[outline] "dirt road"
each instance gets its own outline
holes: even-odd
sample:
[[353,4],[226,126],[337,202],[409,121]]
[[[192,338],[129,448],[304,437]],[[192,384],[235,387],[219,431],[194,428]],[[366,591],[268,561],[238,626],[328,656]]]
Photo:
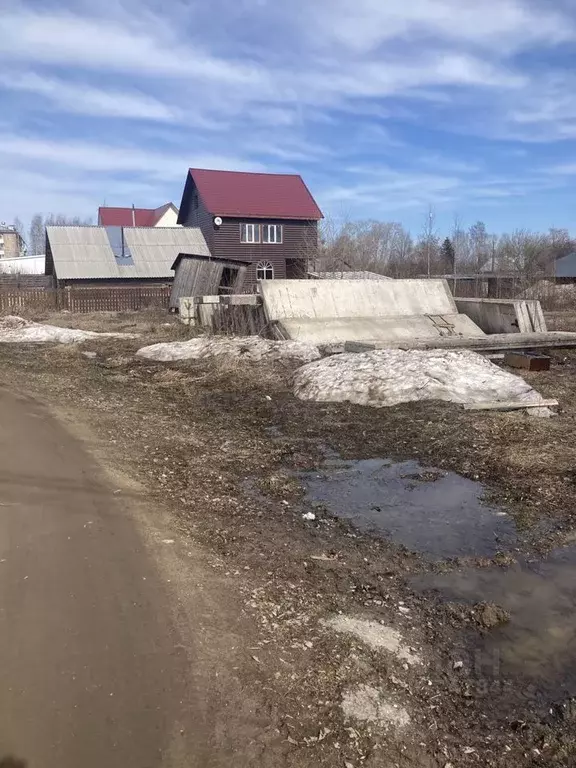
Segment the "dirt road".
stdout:
[[21,760],[29,768],[143,768],[211,765],[203,739],[202,715],[189,681],[189,652],[173,620],[168,592],[128,512],[133,501],[109,486],[79,442],[35,402],[0,389],[0,760],[8,754]]

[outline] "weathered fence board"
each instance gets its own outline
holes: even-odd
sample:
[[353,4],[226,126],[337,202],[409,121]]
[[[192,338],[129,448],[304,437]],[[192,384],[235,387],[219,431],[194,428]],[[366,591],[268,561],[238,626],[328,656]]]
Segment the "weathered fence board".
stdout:
[[153,308],[167,309],[171,291],[171,286],[149,286],[151,287],[87,288],[77,287],[54,290],[50,289],[8,290],[0,291],[0,311],[39,310],[65,310],[82,313],[106,311],[117,312]]

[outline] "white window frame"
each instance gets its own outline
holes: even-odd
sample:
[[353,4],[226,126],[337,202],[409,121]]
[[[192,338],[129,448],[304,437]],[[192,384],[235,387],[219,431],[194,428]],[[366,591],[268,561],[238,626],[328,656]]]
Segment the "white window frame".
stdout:
[[[256,276],[258,280],[263,280],[274,279],[274,268],[273,264],[269,261],[259,261],[256,266]],[[260,271],[264,273],[264,275],[259,275]]]
[[283,244],[283,229],[282,225],[276,224],[264,224],[262,227],[262,242],[266,244]]
[[240,228],[240,239],[243,244],[259,244],[261,241],[260,225],[255,223],[241,223]]

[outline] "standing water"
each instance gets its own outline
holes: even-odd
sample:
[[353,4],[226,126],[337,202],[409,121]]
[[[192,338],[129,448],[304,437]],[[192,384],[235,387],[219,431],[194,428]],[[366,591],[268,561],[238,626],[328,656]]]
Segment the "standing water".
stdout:
[[422,467],[415,460],[397,463],[384,459],[349,461],[330,459],[325,462],[322,471],[299,473],[307,492],[306,501],[325,507],[333,515],[350,521],[360,531],[390,538],[410,550],[419,552],[434,559],[459,556],[494,556],[497,552],[512,548],[516,543],[516,530],[513,521],[502,511],[483,504],[484,486],[451,472]]

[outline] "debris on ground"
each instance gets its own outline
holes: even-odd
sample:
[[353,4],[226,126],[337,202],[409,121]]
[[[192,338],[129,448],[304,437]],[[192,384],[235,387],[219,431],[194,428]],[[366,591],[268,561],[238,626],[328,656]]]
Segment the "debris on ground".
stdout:
[[114,332],[97,332],[66,328],[32,322],[18,316],[9,315],[0,318],[0,343],[27,343],[52,342],[64,344],[81,342],[86,340],[105,337],[130,338],[135,338],[135,334],[130,334]]
[[476,605],[474,609],[474,615],[477,623],[484,629],[492,629],[510,620],[510,614],[502,607],[494,603],[484,602]]
[[410,350],[386,349],[360,354],[345,354],[322,359],[302,367],[295,373],[294,392],[300,399],[324,402],[348,402],[376,407],[390,406],[413,401],[438,400],[466,404],[483,402],[512,400],[532,403],[541,401],[542,397],[523,379],[500,368],[481,355],[467,350]]
[[142,358],[164,362],[184,360],[196,360],[220,357],[245,360],[250,362],[265,361],[272,362],[286,360],[294,360],[304,362],[314,361],[321,357],[317,347],[306,342],[290,341],[273,341],[254,336],[250,337],[200,337],[181,342],[170,342],[156,344],[139,349],[136,355]]
[[421,664],[421,658],[410,648],[404,644],[400,633],[393,628],[383,625],[376,621],[363,619],[343,615],[339,615],[320,622],[325,626],[331,628],[340,633],[352,635],[375,650],[385,650],[396,656],[397,658],[410,664]]
[[387,701],[382,692],[371,686],[364,684],[345,692],[342,698],[342,710],[346,718],[375,724],[384,728],[391,728],[400,730],[408,726],[411,721],[410,715],[404,708]]

